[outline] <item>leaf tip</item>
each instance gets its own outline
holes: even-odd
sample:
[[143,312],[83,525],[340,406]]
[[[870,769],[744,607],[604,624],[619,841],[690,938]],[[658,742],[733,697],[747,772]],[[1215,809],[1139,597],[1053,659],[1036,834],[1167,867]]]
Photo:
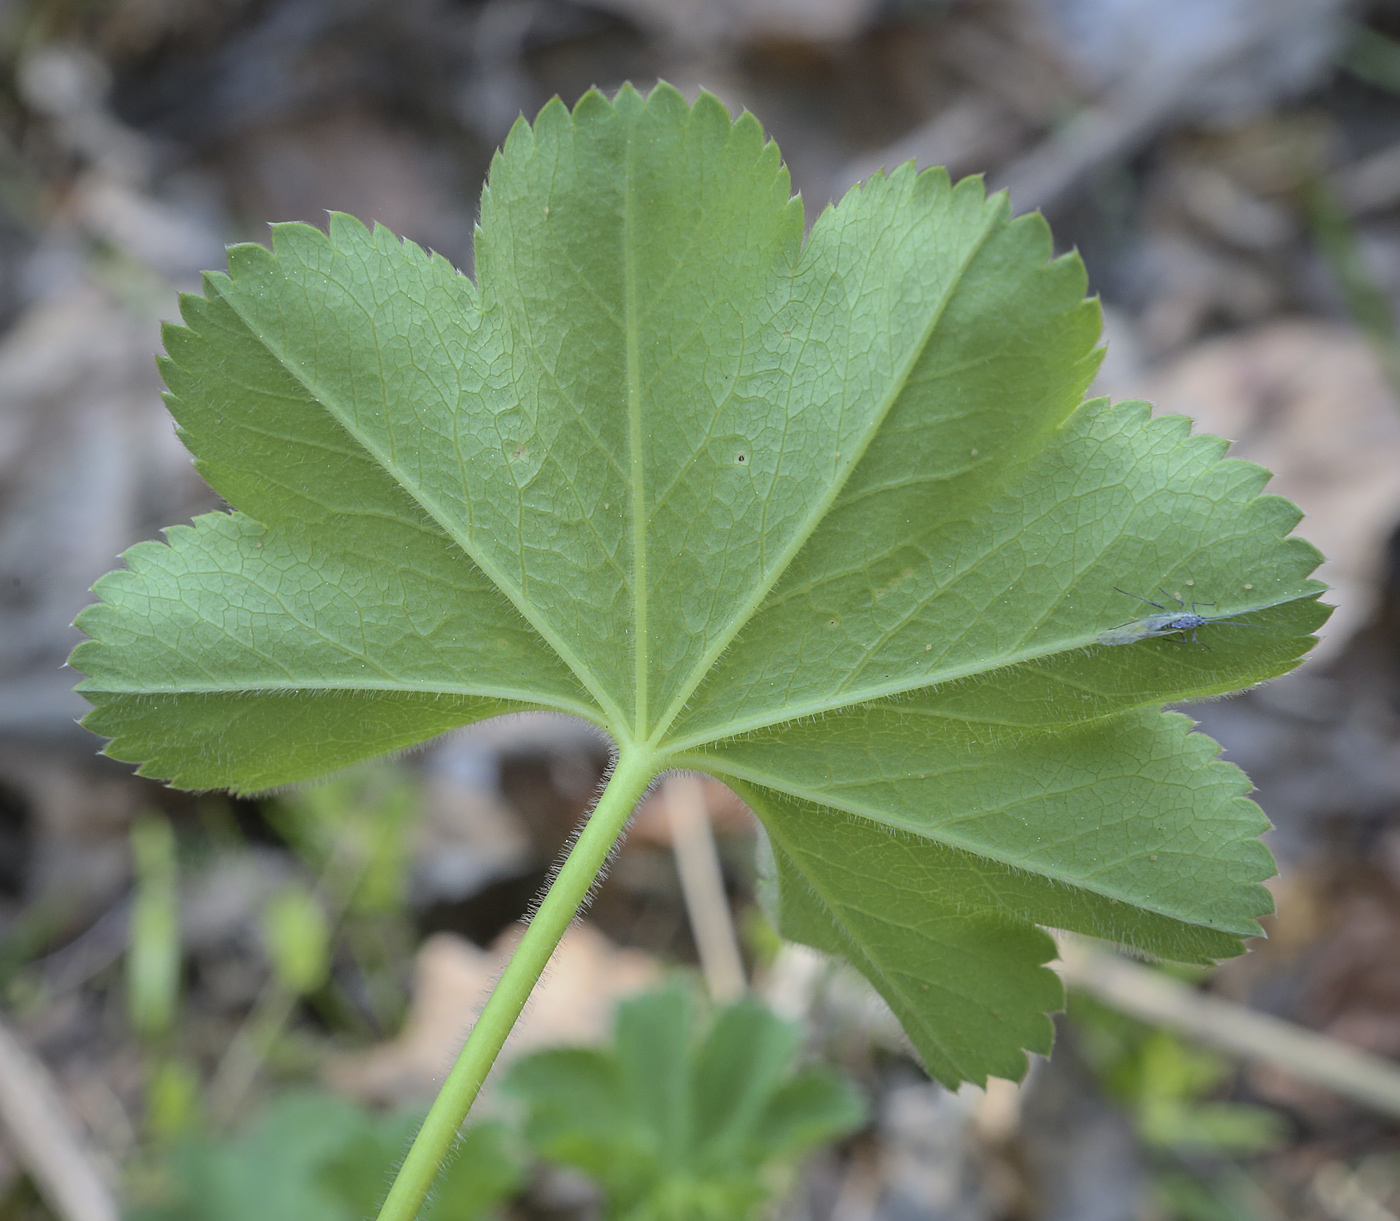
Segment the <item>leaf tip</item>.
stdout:
[[548,130],[552,127],[573,124],[578,126],[607,121],[619,112],[625,112],[634,107],[640,108],[644,103],[634,87],[627,81],[611,100],[596,86],[588,88],[577,100],[571,109],[556,97],[540,111],[534,122],[537,134]]
[[[492,156],[490,170],[494,171],[498,163],[506,153],[516,154],[522,151],[523,147],[533,143],[534,129],[530,121],[521,112],[515,118],[500,148],[496,149]],[[562,108],[562,100],[556,96],[541,110],[542,114],[556,104]]]
[[[951,176],[947,168],[941,165],[932,165],[918,171],[915,161],[907,163],[916,169],[916,178],[917,188],[920,192],[940,197],[952,191],[953,185]],[[974,176],[978,182],[981,176]]]
[[339,248],[348,245],[372,241],[389,231],[376,221],[371,228],[358,218],[346,212],[335,210],[327,210],[328,229],[326,239],[329,245]]
[[[302,221],[273,222],[269,227],[272,244],[271,252],[255,244],[250,244],[253,250],[262,253],[249,255],[254,260],[263,259],[262,265],[267,266],[266,260],[298,258],[304,248],[327,249],[332,245],[330,237],[322,229]],[[331,213],[327,215],[348,215]]]
[[[696,111],[713,106],[719,109],[729,122],[729,113],[719,98],[709,90],[701,89],[693,106],[688,102],[681,90],[669,81],[662,79],[656,82],[646,98],[646,105],[675,109]],[[621,87],[624,91],[632,88],[630,82]]]
[[[274,256],[268,248],[256,242],[240,242],[227,247],[228,273],[209,273],[206,278],[206,296],[227,295],[237,281],[246,277],[254,277],[267,268]],[[274,236],[281,225],[269,226]]]

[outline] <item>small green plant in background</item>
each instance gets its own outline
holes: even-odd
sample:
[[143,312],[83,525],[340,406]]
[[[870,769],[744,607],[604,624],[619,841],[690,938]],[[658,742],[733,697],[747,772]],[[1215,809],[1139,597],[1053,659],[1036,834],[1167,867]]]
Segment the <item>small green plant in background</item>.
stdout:
[[[1024,1074],[1027,1050],[1048,1052],[1062,994],[1047,926],[1108,938],[1165,958],[1201,963],[1238,953],[1272,903],[1261,883],[1273,870],[1247,780],[1163,703],[1230,693],[1295,667],[1326,614],[1294,505],[1260,493],[1267,474],[1144,405],[1083,399],[1098,364],[1099,316],[1077,257],[1055,258],[1045,222],[940,171],[879,173],[816,218],[809,234],[778,153],[754,118],[664,86],[551,105],[513,128],[483,194],[474,283],[442,259],[347,217],[274,229],[273,250],[242,244],[166,331],[168,403],[205,479],[235,507],[133,548],[77,621],[90,638],[72,656],[109,753],[182,786],[256,791],[316,777],[502,713],[544,709],[585,717],[612,737],[617,757],[607,786],[479,1018],[380,1215],[386,1221],[414,1218],[513,1024],[648,786],[670,768],[709,773],[733,787],[764,824],[780,933],[849,960],[886,997],[934,1077],[946,1083]],[[1157,591],[1261,629],[1160,635],[1104,647],[1099,636],[1138,614],[1119,590]]]
[[[796,1066],[804,1032],[750,999],[722,1008],[700,1029],[691,992],[678,985],[625,1002],[619,1009],[612,1048],[549,1048],[518,1061],[503,1084],[518,1104],[516,1122],[484,1121],[466,1129],[424,1212],[425,1221],[483,1221],[525,1186],[527,1150],[542,1162],[579,1169],[601,1187],[608,1221],[756,1221],[790,1182],[792,1164],[806,1152],[857,1130],[864,1120],[864,1105],[852,1086],[828,1068]],[[277,1097],[236,1139],[188,1132],[165,1151],[162,1174],[146,1176],[145,1194],[159,1198],[129,1212],[127,1221],[360,1221],[380,1205],[421,1117],[413,1113],[376,1114],[346,1100],[304,1090]]]
[[581,1170],[604,1190],[607,1221],[747,1221],[767,1214],[767,1205],[786,1184],[785,1173],[802,1153],[852,1132],[864,1121],[864,1105],[849,1083],[822,1067],[793,1071],[803,1035],[800,1026],[780,1020],[759,1003],[747,999],[720,1010],[702,1031],[696,1027],[693,998],[684,988],[674,987],[631,1000],[620,1007],[611,1049],[554,1049],[536,1053],[514,1065],[503,1086],[525,1106],[524,1137],[542,1159]]

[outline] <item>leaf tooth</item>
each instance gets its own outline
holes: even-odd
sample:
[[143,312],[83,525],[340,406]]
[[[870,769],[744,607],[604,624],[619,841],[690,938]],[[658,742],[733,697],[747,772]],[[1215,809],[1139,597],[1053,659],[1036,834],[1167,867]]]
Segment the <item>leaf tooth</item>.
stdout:
[[[273,252],[260,244],[251,242],[236,244],[228,248],[228,273],[211,272],[206,274],[206,294],[211,295],[222,295],[234,283],[245,278],[255,278],[275,268],[276,262]],[[280,235],[285,233],[285,225],[273,226],[274,247]]]
[[[580,122],[597,121],[603,117],[602,110],[611,111],[611,106],[599,91],[591,89],[579,99],[572,112],[557,96],[549,101],[538,113],[533,124],[526,124],[526,130],[530,130],[532,147],[529,152],[541,153],[548,149],[551,142],[573,138]],[[504,150],[506,161],[525,154],[528,150],[513,148],[509,138]]]

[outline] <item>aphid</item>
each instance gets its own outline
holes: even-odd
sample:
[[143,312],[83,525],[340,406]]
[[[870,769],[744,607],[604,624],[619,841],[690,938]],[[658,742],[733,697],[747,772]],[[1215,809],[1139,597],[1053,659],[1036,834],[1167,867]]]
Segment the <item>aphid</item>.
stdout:
[[1098,633],[1096,639],[1099,644],[1107,646],[1127,645],[1146,639],[1190,631],[1192,643],[1201,643],[1196,636],[1197,629],[1208,624],[1222,624],[1259,628],[1263,625],[1246,623],[1233,616],[1208,616],[1197,613],[1198,606],[1211,604],[1193,602],[1189,604],[1171,595],[1178,605],[1179,610],[1170,610],[1163,605],[1115,587],[1118,592],[1155,607],[1161,612]]

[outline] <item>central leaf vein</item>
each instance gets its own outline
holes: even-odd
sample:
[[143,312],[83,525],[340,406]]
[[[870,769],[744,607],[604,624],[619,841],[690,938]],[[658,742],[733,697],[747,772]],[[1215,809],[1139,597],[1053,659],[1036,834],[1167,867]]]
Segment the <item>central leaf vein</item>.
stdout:
[[[1189,916],[1143,897],[1097,883],[1092,884],[1085,878],[1048,867],[1042,860],[1034,862],[990,850],[986,844],[948,833],[947,826],[920,826],[904,820],[898,820],[872,806],[821,790],[794,783],[787,778],[707,754],[688,759],[683,756],[673,759],[676,765],[755,784],[834,810],[865,819],[880,826],[910,833],[1012,870],[1029,872],[1072,889],[1076,889],[1108,899],[1131,904],[1140,909],[1185,923],[1200,923]],[[971,812],[967,818],[1013,809],[1020,802],[1010,802]]]
[[645,498],[645,460],[639,361],[639,311],[637,297],[636,273],[633,135],[628,132],[624,178],[623,253],[625,366],[627,400],[633,545],[633,570],[635,689],[633,729],[638,738],[645,738],[648,717],[648,627],[647,516]]
[[496,585],[530,626],[542,637],[573,672],[601,709],[617,716],[616,708],[603,685],[578,655],[533,609],[530,600],[472,542],[469,534],[453,528],[450,514],[396,460],[393,454],[378,446],[357,427],[352,416],[336,404],[333,397],[282,351],[244,312],[236,294],[222,293],[224,298],[249,330],[273,357],[371,458],[404,489],[429,517]]
[[995,228],[990,216],[949,282],[946,290],[930,312],[929,319],[906,354],[876,410],[872,412],[841,473],[833,479],[823,495],[811,507],[805,519],[746,598],[742,600],[727,624],[716,636],[658,722],[657,737],[670,727],[716,662],[756,612],[806,542],[825,519],[894,406],[899,401],[963,279]]

